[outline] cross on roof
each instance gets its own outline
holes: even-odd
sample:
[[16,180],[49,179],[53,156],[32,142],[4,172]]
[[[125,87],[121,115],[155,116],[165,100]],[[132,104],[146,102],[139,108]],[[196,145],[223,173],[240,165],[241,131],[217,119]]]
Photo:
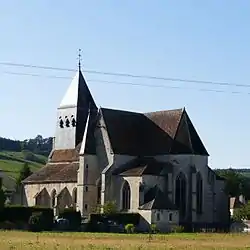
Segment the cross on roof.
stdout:
[[81,49],[79,49],[78,58],[78,65],[80,71],[81,69],[81,59],[82,61],[81,56]]

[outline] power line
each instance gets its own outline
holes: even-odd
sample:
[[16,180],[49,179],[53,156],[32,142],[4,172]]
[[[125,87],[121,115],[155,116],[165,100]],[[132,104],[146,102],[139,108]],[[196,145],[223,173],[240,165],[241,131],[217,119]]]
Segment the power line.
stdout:
[[[238,87],[245,87],[249,88],[250,86],[250,85],[244,84],[240,84],[225,82],[216,82],[214,81],[196,80],[179,78],[161,77],[146,75],[137,75],[125,73],[108,72],[92,70],[81,70],[84,72],[91,74],[107,75],[112,76],[127,77],[134,78],[138,78],[152,80],[156,80],[169,81],[176,82],[195,83],[211,85],[233,86]],[[75,72],[76,70],[75,69],[63,68],[47,66],[43,66],[28,64],[13,63],[5,62],[0,62],[0,65],[30,68],[35,68],[47,70],[66,71],[71,72]]]
[[[130,82],[112,81],[106,80],[92,79],[88,79],[88,82],[104,83],[108,84],[127,85],[144,87],[159,88],[175,89],[186,90],[192,90],[204,92],[213,92],[220,93],[239,94],[245,94],[250,95],[250,92],[230,91],[218,90],[214,89],[210,89],[206,88],[207,89],[199,88],[195,88],[176,86],[163,85],[155,84],[154,85],[150,84],[136,83]],[[52,78],[61,79],[73,79],[70,77],[61,76],[51,75],[47,75],[35,74],[16,72],[5,71],[1,73],[15,75],[25,76],[38,77]]]

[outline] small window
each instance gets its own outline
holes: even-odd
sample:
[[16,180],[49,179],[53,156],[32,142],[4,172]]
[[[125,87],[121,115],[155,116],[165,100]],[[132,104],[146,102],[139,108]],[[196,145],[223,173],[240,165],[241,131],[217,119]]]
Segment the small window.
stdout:
[[172,221],[172,213],[169,213],[169,221]]
[[86,192],[88,192],[88,186],[86,186],[85,189]]
[[62,119],[60,119],[59,124],[60,128],[63,128],[64,127],[64,123]]
[[88,169],[88,164],[86,164],[86,169]]
[[65,122],[66,126],[66,127],[70,127],[70,122],[68,118],[67,118]]
[[88,209],[88,205],[86,203],[84,207],[85,207],[85,211],[86,210]]
[[74,117],[71,122],[73,128],[74,127],[76,126],[76,121]]
[[160,213],[157,213],[157,221],[160,221]]

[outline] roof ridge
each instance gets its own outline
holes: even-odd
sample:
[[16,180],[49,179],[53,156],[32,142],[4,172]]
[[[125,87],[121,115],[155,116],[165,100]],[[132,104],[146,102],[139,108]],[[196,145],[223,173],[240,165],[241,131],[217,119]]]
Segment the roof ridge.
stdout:
[[145,114],[151,114],[160,112],[171,111],[182,111],[182,113],[185,109],[185,107],[181,108],[171,109],[162,110],[158,110],[149,112],[142,113]]
[[139,114],[143,114],[144,113],[133,111],[128,110],[118,109],[112,108],[100,107],[100,110],[103,110],[116,111],[127,113]]

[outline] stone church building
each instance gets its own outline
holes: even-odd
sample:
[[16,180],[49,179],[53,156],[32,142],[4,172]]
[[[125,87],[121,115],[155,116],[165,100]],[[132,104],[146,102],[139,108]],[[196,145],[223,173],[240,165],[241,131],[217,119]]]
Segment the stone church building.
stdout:
[[98,204],[103,205],[108,202],[115,202],[118,211],[140,213],[144,226],[154,223],[160,229],[164,230],[172,225],[180,223],[224,223],[228,222],[229,207],[228,198],[223,192],[224,180],[218,177],[208,165],[208,153],[194,127],[185,109],[166,110],[148,113],[141,113],[97,107],[80,69],[72,81],[57,111],[56,131],[52,151],[45,166],[23,181],[24,189],[24,195],[23,204],[30,206],[37,205],[50,207],[54,208],[55,214],[66,207],[75,207],[84,217],[96,210]]

